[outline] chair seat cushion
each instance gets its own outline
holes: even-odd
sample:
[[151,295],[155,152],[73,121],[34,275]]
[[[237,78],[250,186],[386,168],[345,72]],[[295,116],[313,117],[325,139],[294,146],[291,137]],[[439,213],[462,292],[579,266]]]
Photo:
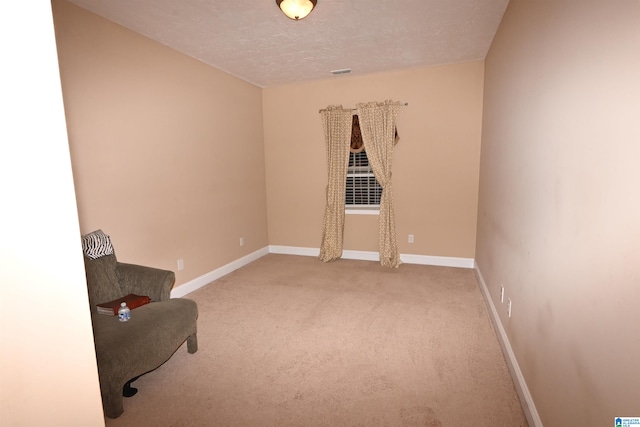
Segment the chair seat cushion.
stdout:
[[111,372],[126,380],[154,369],[161,365],[171,356],[190,334],[196,333],[197,306],[194,301],[182,298],[176,298],[147,304],[131,311],[131,319],[126,322],[120,322],[117,316],[93,315],[92,317],[99,371],[101,375]]

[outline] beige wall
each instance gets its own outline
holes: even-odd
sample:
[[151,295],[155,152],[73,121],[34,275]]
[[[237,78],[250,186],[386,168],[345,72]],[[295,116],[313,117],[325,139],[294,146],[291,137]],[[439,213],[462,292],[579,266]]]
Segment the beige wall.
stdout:
[[[638,321],[640,224],[640,201],[637,196],[640,177],[640,1],[583,2],[577,1],[511,1],[486,61],[486,75],[478,227],[477,259],[544,426],[582,425],[589,426],[613,425],[613,416],[640,416],[638,355],[640,351],[640,325]],[[506,316],[506,305],[499,302],[499,287],[502,283],[513,303],[511,319]]]
[[50,3],[46,2],[3,2],[0,6],[0,16],[8,17],[0,27],[0,41],[4,65],[0,82],[2,121],[0,128],[0,192],[2,199],[0,230],[0,423],[4,426],[104,426],[81,248],[79,238],[79,226],[67,139]]
[[[401,253],[474,258],[482,101],[483,63],[477,62],[408,70],[363,77],[344,76],[319,82],[260,89],[178,53],[61,0],[53,3],[81,227],[83,234],[100,227],[113,237],[119,259],[176,270],[176,259],[184,258],[186,269],[176,274],[178,285],[269,244],[319,248],[326,179],[325,148],[318,110],[330,104],[353,106],[358,102],[392,98],[411,103],[400,111],[398,124],[401,140],[396,151],[393,170],[398,238]],[[377,216],[347,216],[344,249],[377,251]],[[415,243],[407,244],[407,234],[415,234]],[[239,248],[239,238],[244,237],[245,247]]]
[[[359,102],[393,100],[407,102],[409,106],[400,108],[398,119],[399,142],[394,153],[393,173],[397,232],[400,253],[409,254],[472,258],[475,254],[475,239],[483,89],[483,61],[422,68],[365,76],[342,76],[316,82],[286,85],[263,90],[269,236],[269,244],[316,248],[320,246],[322,219],[325,205],[326,169],[326,151],[319,109],[338,104],[353,108]],[[378,251],[378,216],[347,215],[345,229],[345,250]],[[415,243],[407,244],[408,233],[415,235]]]
[[[261,89],[208,66],[62,0],[54,0],[53,4],[65,106],[82,234],[100,228],[111,235],[119,260],[176,270],[177,285],[200,276],[267,245],[267,232]],[[184,259],[185,269],[177,272],[177,259]],[[238,242],[242,236],[245,244],[242,248]]]

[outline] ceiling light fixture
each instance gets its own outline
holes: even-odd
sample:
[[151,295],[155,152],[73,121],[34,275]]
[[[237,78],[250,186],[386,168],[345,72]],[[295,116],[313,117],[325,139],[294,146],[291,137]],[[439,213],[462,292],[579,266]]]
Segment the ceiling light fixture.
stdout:
[[291,19],[296,20],[300,20],[306,17],[313,9],[317,5],[317,0],[276,0],[276,3],[280,8],[285,15]]

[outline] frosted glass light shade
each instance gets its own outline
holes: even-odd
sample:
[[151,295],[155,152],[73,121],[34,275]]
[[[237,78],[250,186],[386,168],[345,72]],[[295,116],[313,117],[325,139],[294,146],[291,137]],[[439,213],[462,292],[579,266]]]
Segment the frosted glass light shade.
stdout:
[[299,20],[305,18],[313,9],[317,3],[317,0],[276,0],[277,4],[286,16],[294,20]]

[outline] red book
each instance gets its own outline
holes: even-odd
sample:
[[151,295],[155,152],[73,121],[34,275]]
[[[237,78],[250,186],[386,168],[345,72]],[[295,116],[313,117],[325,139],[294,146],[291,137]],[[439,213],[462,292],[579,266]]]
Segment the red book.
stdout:
[[134,294],[129,294],[125,296],[115,300],[97,305],[97,310],[98,314],[108,315],[113,316],[117,316],[119,308],[121,307],[121,303],[125,302],[128,308],[132,310],[136,308],[149,303],[151,299],[147,296],[141,296]]

